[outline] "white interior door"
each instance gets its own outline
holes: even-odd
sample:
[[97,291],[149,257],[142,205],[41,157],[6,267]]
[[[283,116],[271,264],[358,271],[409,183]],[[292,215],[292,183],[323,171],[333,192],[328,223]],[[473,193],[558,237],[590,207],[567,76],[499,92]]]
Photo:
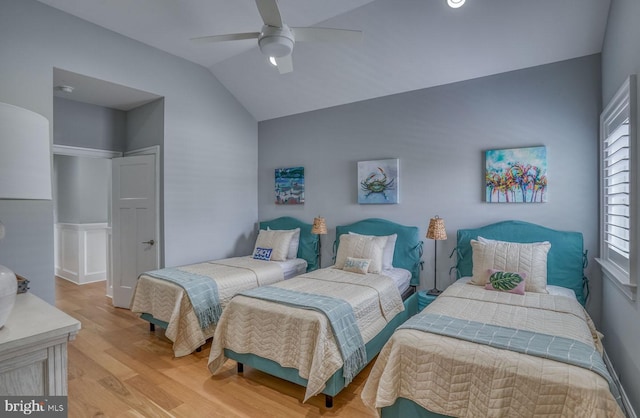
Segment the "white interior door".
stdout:
[[159,246],[156,226],[158,214],[156,199],[156,172],[155,155],[140,155],[112,159],[112,215],[113,287],[113,304],[117,307],[129,308],[131,300],[138,276],[143,272],[156,269],[159,265]]

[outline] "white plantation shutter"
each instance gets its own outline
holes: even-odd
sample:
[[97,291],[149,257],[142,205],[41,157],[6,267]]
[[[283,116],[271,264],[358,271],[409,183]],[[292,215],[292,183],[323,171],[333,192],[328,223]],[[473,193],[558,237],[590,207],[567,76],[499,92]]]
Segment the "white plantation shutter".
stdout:
[[627,114],[625,119],[618,125],[613,127],[613,131],[604,139],[603,148],[603,157],[604,239],[608,248],[608,258],[628,274],[629,270],[630,236],[630,163],[629,140],[629,119]]
[[636,130],[637,114],[635,98],[637,89],[635,76],[630,76],[603,111],[600,118],[601,157],[600,161],[601,237],[601,247],[600,256],[597,260],[602,268],[603,276],[613,281],[632,299],[635,299],[640,264],[638,259],[640,208],[638,201],[640,197],[638,180],[640,176],[640,150],[636,141]]

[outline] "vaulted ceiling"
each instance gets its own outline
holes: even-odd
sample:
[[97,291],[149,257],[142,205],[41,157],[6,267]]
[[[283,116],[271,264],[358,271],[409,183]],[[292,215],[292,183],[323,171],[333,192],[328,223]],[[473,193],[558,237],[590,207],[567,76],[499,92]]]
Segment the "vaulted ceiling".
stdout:
[[362,30],[364,39],[355,43],[296,43],[293,55],[294,72],[281,75],[260,51],[255,39],[201,45],[189,40],[194,37],[241,32],[258,32],[263,24],[254,0],[38,0],[51,6],[136,40],[207,67],[258,121],[408,91],[599,53],[602,47],[610,0],[469,0],[459,9],[449,8],[444,0],[278,0],[283,20],[291,27],[314,26]]

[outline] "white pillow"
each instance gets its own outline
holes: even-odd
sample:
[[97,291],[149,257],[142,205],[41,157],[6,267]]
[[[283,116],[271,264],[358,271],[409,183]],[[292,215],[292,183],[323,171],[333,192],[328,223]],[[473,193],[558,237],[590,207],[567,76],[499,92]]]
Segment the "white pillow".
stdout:
[[368,273],[380,273],[382,268],[382,259],[384,247],[387,241],[387,236],[378,237],[348,234],[344,234],[340,236],[340,242],[337,253],[336,258],[335,268],[343,269],[346,261],[347,257],[366,259],[372,259],[368,269]]
[[[397,238],[397,234],[387,235],[387,241],[383,250],[382,265],[382,270],[389,270],[393,269],[393,259],[395,250],[395,246]],[[369,236],[371,235],[364,235],[355,233],[350,231],[349,234],[354,235]]]
[[265,249],[272,249],[271,258],[272,261],[286,261],[291,240],[295,233],[295,230],[260,230],[254,248],[254,255],[258,247]]
[[532,243],[516,243],[500,241],[486,242],[471,240],[472,251],[473,275],[471,283],[476,285],[485,286],[488,281],[489,269],[495,269],[505,271],[514,271],[526,273],[525,288],[526,292],[548,293],[546,289],[547,279],[547,255],[551,246],[550,242]]
[[[299,248],[300,234],[300,228],[296,228],[292,230],[285,230],[288,231],[294,231],[294,234],[290,242],[288,251],[287,255],[287,259],[293,259],[297,258],[298,248]],[[267,230],[271,230],[271,228],[267,226]]]

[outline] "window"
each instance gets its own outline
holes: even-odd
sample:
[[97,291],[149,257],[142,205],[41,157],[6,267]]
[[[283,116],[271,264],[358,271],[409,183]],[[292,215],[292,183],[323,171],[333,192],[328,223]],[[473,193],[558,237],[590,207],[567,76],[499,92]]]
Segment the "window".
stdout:
[[634,249],[638,248],[637,236],[635,232],[638,228],[638,186],[636,178],[640,170],[636,157],[637,149],[635,133],[635,106],[636,84],[635,76],[630,76],[601,114],[600,122],[601,154],[600,160],[601,208],[601,249],[598,261],[602,268],[604,276],[614,281],[631,299],[635,299],[638,264]]

